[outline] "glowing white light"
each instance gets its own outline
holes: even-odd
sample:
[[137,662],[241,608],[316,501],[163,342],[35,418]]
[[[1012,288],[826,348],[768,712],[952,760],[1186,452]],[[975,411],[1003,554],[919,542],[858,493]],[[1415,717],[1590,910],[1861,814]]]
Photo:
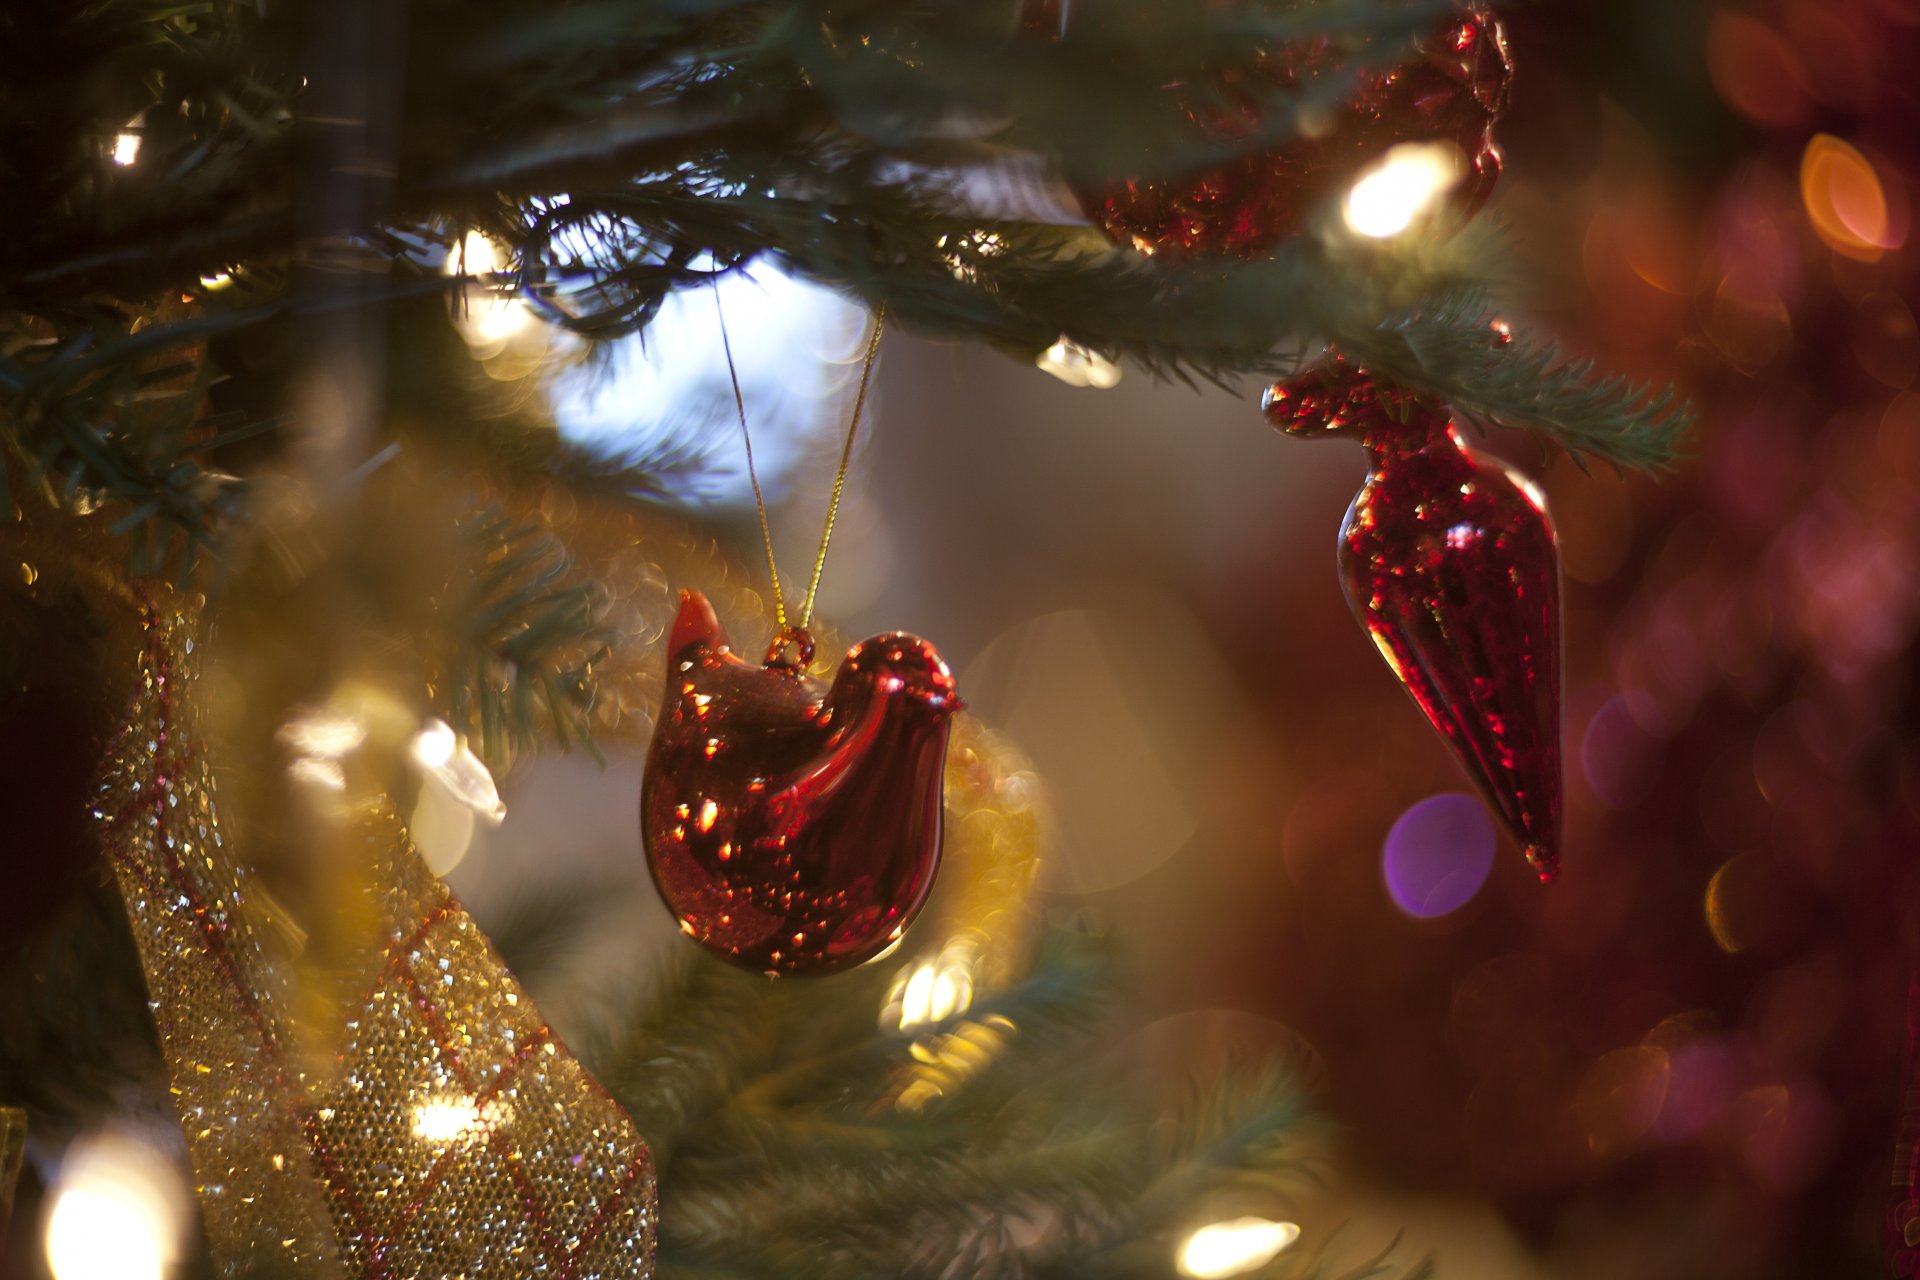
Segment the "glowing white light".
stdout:
[[211,292],[223,289],[231,285],[234,280],[230,272],[222,271],[200,276],[200,283],[203,288]]
[[494,241],[476,231],[469,231],[464,237],[458,251],[447,259],[447,269],[450,274],[466,274],[474,276],[483,276],[498,272],[501,268],[504,259]]
[[451,726],[442,721],[435,719],[427,722],[414,738],[412,744],[412,753],[416,762],[427,769],[438,769],[445,766],[451,760],[458,745],[458,738]]
[[413,738],[411,752],[423,775],[438,783],[448,795],[492,826],[499,826],[506,816],[506,809],[490,771],[445,722],[433,718]]
[[1098,353],[1063,335],[1036,358],[1036,366],[1071,386],[1109,389],[1120,383],[1122,372],[1119,366]]
[[1464,175],[1464,166],[1458,149],[1450,143],[1408,143],[1395,146],[1360,176],[1350,191],[1345,206],[1345,222],[1352,231],[1366,237],[1382,239],[1400,234],[1439,203]]
[[475,346],[491,346],[504,343],[525,328],[534,318],[524,302],[517,298],[491,298],[473,303],[465,330]]
[[932,992],[935,975],[935,966],[931,963],[921,963],[912,970],[901,996],[900,1027],[908,1029],[931,1021]]
[[[486,282],[482,288],[456,303],[461,333],[473,347],[486,349],[499,348],[535,318],[523,300],[497,282]],[[445,267],[449,274],[463,274],[484,280],[505,271],[507,259],[498,246],[479,232],[468,232],[458,250],[447,257]]]
[[[772,263],[759,260],[746,269],[669,295],[644,334],[605,342],[594,360],[559,367],[545,385],[549,407],[562,438],[617,466],[635,466],[676,503],[692,508],[747,507],[753,501],[714,295],[717,286],[752,435],[756,466],[771,501],[818,437],[843,429],[860,369],[867,312],[831,290],[782,273]],[[870,401],[861,436],[869,432],[875,405]]]
[[445,1145],[466,1134],[480,1123],[479,1108],[469,1099],[435,1099],[416,1105],[413,1126],[413,1136],[437,1145]]
[[294,759],[289,765],[289,774],[297,783],[323,791],[340,793],[346,790],[346,778],[344,770],[338,761],[308,757]]
[[365,742],[367,731],[365,723],[358,717],[329,706],[300,710],[279,728],[275,737],[295,756],[328,760],[339,760],[353,753]]
[[490,1131],[508,1122],[512,1114],[506,1103],[497,1100],[481,1105],[469,1096],[449,1095],[425,1099],[415,1105],[412,1132],[417,1139],[435,1146],[445,1146],[457,1142],[474,1142],[484,1140]]
[[142,145],[143,138],[139,133],[125,132],[116,135],[112,152],[112,158],[115,164],[122,166],[131,166],[136,162]]
[[[1005,242],[998,233],[982,229],[961,234],[951,242],[954,251],[943,255],[953,277],[963,283],[972,283],[977,279],[978,271],[966,254],[970,253],[983,257],[997,257],[1005,252]],[[943,235],[936,240],[936,247],[947,248],[950,242],[947,236]]]
[[1296,1224],[1249,1216],[1202,1227],[1189,1236],[1178,1254],[1178,1267],[1182,1274],[1204,1280],[1215,1280],[1253,1270],[1264,1265],[1299,1238],[1302,1229]]
[[972,988],[971,976],[966,970],[951,966],[943,966],[936,972],[929,998],[928,1016],[931,1021],[938,1022],[966,1009],[971,1002]]
[[56,1280],[162,1280],[177,1259],[187,1204],[179,1176],[163,1155],[143,1143],[123,1137],[103,1137],[78,1141],[64,1158],[45,1224],[44,1245],[49,1267]]
[[300,785],[323,792],[341,793],[346,789],[346,776],[341,761],[362,747],[367,735],[366,725],[361,719],[332,706],[302,708],[280,727],[275,736],[288,750],[292,757],[288,764],[289,775]]
[[460,864],[472,849],[477,825],[475,812],[452,798],[438,785],[428,784],[420,787],[408,821],[409,831],[415,845],[428,869],[438,876],[444,877]]
[[935,958],[917,963],[897,979],[882,1016],[883,1024],[910,1030],[920,1026],[942,1022],[968,1012],[974,996],[974,968],[978,959],[976,947],[971,939],[962,938],[949,942]]

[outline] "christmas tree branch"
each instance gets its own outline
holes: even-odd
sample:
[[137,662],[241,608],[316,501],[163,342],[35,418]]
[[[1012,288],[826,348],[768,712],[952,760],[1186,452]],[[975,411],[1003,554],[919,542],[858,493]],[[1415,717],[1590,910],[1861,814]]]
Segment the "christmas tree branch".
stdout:
[[[923,332],[988,342],[1028,357],[1063,334],[1167,376],[1217,380],[1282,371],[1295,344],[1323,337],[1369,354],[1394,376],[1446,396],[1474,419],[1536,428],[1574,452],[1630,466],[1661,466],[1687,419],[1671,395],[1618,386],[1536,344],[1492,359],[1462,347],[1485,258],[1469,254],[1440,272],[1390,256],[1357,267],[1309,235],[1280,246],[1268,263],[1161,262],[1107,249],[1094,232],[969,213],[973,179],[1005,186],[1010,156],[1050,156],[1063,175],[1100,186],[1117,174],[1148,175],[1282,139],[1349,88],[1351,77],[1326,76],[1304,94],[1255,88],[1260,125],[1233,142],[1199,140],[1162,84],[1248,69],[1264,41],[1324,35],[1348,49],[1353,71],[1390,58],[1444,6],[1344,0],[1228,11],[1150,0],[1117,17],[1091,8],[1064,42],[1014,36],[1012,7],[956,2],[904,7],[870,0],[554,5],[507,0],[479,11],[423,10],[409,47],[389,226],[345,226],[297,240],[293,158],[304,144],[298,27],[227,0],[189,7],[125,0],[60,19],[15,17],[5,107],[43,158],[0,185],[0,213],[22,233],[0,240],[0,310],[18,316],[0,373],[6,448],[33,479],[113,498],[135,525],[167,526],[197,555],[239,507],[227,481],[207,479],[205,422],[189,432],[194,395],[163,430],[123,413],[161,359],[292,314],[449,287],[411,267],[426,242],[475,226],[509,247],[519,281],[552,320],[600,338],[641,329],[668,291],[763,253],[861,296]],[[121,70],[78,94],[38,70],[37,58],[80,48]],[[387,283],[331,296],[285,284],[385,262]],[[247,306],[214,298],[199,281],[220,272],[254,291]],[[216,427],[212,447],[267,429],[268,417]],[[156,297],[191,297],[187,314],[165,314]],[[139,154],[120,165],[117,139],[138,138]],[[1027,204],[1054,199],[1030,177]]]
[[0,1075],[0,1098],[33,1111],[36,1122],[56,1120],[55,1128],[76,1127],[134,1084],[157,1100],[164,1095],[165,1074],[133,938],[128,928],[124,909],[110,885],[95,884],[84,887],[0,972]]
[[[663,1173],[662,1277],[751,1276],[759,1277],[1028,1275],[1171,1275],[1174,1249],[1213,1195],[1235,1189],[1281,1199],[1311,1174],[1302,1137],[1310,1129],[1296,1075],[1282,1063],[1232,1060],[1196,1075],[1184,1100],[1137,1103],[1131,1056],[1114,1049],[1124,1035],[1113,999],[1111,960],[1084,936],[1047,939],[1027,977],[944,1021],[902,1032],[877,1022],[892,975],[883,969],[844,974],[830,989],[798,983],[773,987],[705,960],[691,962],[644,1002],[644,1013],[589,1061],[649,1137]],[[1285,1274],[1333,1276],[1323,1257],[1306,1256]],[[1347,1276],[1373,1274],[1371,1260]]]
[[[393,199],[402,219],[484,222],[500,201],[621,185],[648,176],[752,154],[755,189],[792,191],[806,174],[785,162],[828,136],[891,166],[940,160],[961,119],[976,117],[1015,145],[1097,162],[1099,174],[1194,162],[1196,142],[1181,110],[1157,89],[1183,71],[1252,65],[1261,37],[1332,36],[1354,49],[1354,71],[1391,51],[1445,5],[1315,0],[1279,14],[1218,15],[1170,0],[1145,0],[1120,21],[1091,12],[1068,42],[1014,39],[1015,6],[955,1],[906,7],[869,0],[715,0],[669,5],[610,2],[559,7],[547,0],[507,0],[478,10],[429,8],[415,15],[402,80],[407,86]],[[18,167],[18,183],[0,195],[1,219],[24,233],[0,245],[0,309],[62,302],[92,287],[139,293],[296,248],[290,166],[305,124],[297,23],[266,20],[250,5],[218,0],[192,7],[122,0],[0,46],[10,88],[0,122],[59,161]],[[1278,91],[1252,142],[1287,136],[1318,101]],[[58,57],[118,65],[119,75],[75,92],[42,64]],[[139,155],[115,165],[116,137],[139,137]]]
[[1478,425],[1538,431],[1564,450],[1584,471],[1589,457],[1598,457],[1618,467],[1656,471],[1671,465],[1694,426],[1695,412],[1677,391],[1600,375],[1591,361],[1568,358],[1556,344],[1523,340],[1496,323],[1484,290],[1469,288],[1425,311],[1415,311],[1383,326],[1350,346],[1362,363],[1382,374],[1445,400],[1456,414]]
[[565,749],[578,744],[600,760],[588,719],[594,696],[593,667],[608,655],[614,635],[602,622],[604,591],[594,582],[582,581],[564,547],[554,535],[484,511],[462,530],[475,555],[465,579],[452,585],[439,613],[457,628],[441,687],[449,723],[478,740],[481,756],[498,764],[535,745],[539,729],[544,725]]

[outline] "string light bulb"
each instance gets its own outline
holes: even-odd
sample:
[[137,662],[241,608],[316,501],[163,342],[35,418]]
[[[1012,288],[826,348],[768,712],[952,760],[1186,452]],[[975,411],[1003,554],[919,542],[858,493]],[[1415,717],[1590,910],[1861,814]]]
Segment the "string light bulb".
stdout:
[[1177,1265],[1181,1274],[1201,1280],[1220,1280],[1262,1267],[1300,1238],[1301,1228],[1295,1223],[1248,1216],[1202,1226],[1186,1239],[1177,1256]]
[[971,1006],[975,991],[974,971],[979,959],[977,942],[969,936],[950,940],[935,957],[917,962],[901,973],[894,983],[882,1010],[881,1025],[909,1032],[965,1014]]
[[490,826],[497,827],[503,822],[507,811],[492,774],[484,763],[446,722],[430,718],[411,741],[411,756],[423,775],[434,780],[454,799]]
[[501,247],[480,232],[470,231],[464,237],[457,251],[448,255],[446,265],[447,274],[482,278],[484,291],[479,296],[465,299],[459,329],[471,346],[481,349],[497,349],[505,344],[529,324],[534,317],[525,302],[497,281],[487,279],[505,272],[507,258]]
[[179,1174],[164,1155],[146,1143],[124,1135],[109,1134],[77,1140],[63,1160],[45,1221],[44,1248],[49,1268],[56,1280],[164,1280],[178,1259],[188,1204]]
[[1122,369],[1114,362],[1063,334],[1057,341],[1038,355],[1035,361],[1037,367],[1071,386],[1110,389],[1121,381]]
[[1448,142],[1398,144],[1360,175],[1350,190],[1344,208],[1346,226],[1355,234],[1372,239],[1387,239],[1401,234],[1425,215],[1435,210],[1466,174],[1459,148]]

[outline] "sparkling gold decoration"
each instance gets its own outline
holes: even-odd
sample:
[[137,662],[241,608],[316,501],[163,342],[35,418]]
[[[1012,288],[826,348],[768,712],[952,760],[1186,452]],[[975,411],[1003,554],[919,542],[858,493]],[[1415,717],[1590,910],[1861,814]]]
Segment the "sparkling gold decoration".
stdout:
[[287,968],[248,874],[223,837],[210,764],[194,723],[191,621],[164,610],[148,610],[136,703],[112,754],[96,812],[136,936],[215,1259],[227,1274],[298,1266],[303,1274],[390,1277],[650,1276],[653,1268],[656,1189],[649,1151],[625,1115],[560,1044],[459,903],[421,864],[401,823],[388,805],[352,819],[377,874],[367,879],[386,948],[364,957],[363,993],[332,1069],[312,1070],[292,1051]]
[[[356,846],[308,897],[275,902],[235,847],[199,722],[210,693],[196,677],[195,626],[184,606],[146,610],[145,626],[114,627],[107,666],[136,675],[138,694],[96,807],[105,844],[133,919],[213,1253],[224,1273],[297,1266],[303,1276],[648,1276],[652,1271],[655,1189],[645,1145],[624,1116],[555,1040],[473,923],[418,861],[402,823],[384,805],[365,813],[356,787],[340,803]],[[605,619],[620,639],[595,669],[594,728],[603,743],[637,748],[649,739],[661,684],[660,646],[683,584],[706,590],[728,627],[765,635],[774,611],[740,564],[681,522],[647,508],[549,485],[507,486],[491,475],[429,469],[404,477],[415,492],[450,484],[563,541],[581,572],[603,586]],[[1010,742],[965,715],[956,720],[946,768],[947,846],[945,879],[895,961],[906,969],[931,961],[978,1002],[1025,967],[1039,832],[1036,780]],[[891,1105],[918,1111],[950,1092],[1017,1033],[1009,1022],[968,1013],[956,998],[948,1015],[904,1036]],[[141,609],[121,572],[125,554],[82,521],[61,521],[56,528],[13,530],[26,561],[93,589],[101,617],[134,617]],[[358,1008],[331,1015],[317,1033],[302,982],[317,953],[299,932],[329,914],[381,923],[348,986]],[[226,610],[222,655],[245,640]],[[428,684],[441,689],[457,673],[428,671]],[[821,625],[827,651],[845,645]]]
[[980,1019],[966,1017],[977,993],[990,992],[1015,980],[1026,963],[1036,907],[1033,886],[1040,867],[1039,785],[1023,756],[1000,734],[963,715],[957,720],[947,762],[945,782],[947,841],[943,889],[915,936],[929,940],[899,972],[880,1012],[881,1025],[913,1036],[893,1075],[884,1105],[916,1115],[940,1098],[956,1092],[1001,1055],[1019,1029],[1011,1019],[995,1013]]
[[945,893],[933,904],[925,930],[945,957],[964,956],[971,987],[982,992],[1002,988],[1015,980],[1024,969],[1037,906],[1034,886],[1041,864],[1041,785],[1029,762],[1005,735],[964,714],[957,720],[947,762],[945,786],[946,808]]

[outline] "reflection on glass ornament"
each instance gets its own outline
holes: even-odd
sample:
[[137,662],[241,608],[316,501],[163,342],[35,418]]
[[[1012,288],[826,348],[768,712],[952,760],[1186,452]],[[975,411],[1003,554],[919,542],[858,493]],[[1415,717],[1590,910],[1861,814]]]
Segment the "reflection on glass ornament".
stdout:
[[181,1176],[166,1156],[142,1141],[124,1135],[106,1134],[77,1140],[63,1157],[46,1216],[43,1247],[54,1280],[164,1280],[178,1259],[188,1211],[187,1194]]
[[1299,1239],[1302,1229],[1295,1223],[1247,1216],[1204,1226],[1188,1236],[1178,1253],[1178,1267],[1181,1274],[1201,1280],[1217,1280],[1259,1269]]
[[1070,386],[1109,389],[1119,384],[1122,374],[1120,367],[1097,352],[1063,335],[1035,359],[1036,366]]
[[1556,875],[1562,827],[1560,577],[1556,539],[1537,486],[1496,460],[1481,457],[1464,447],[1444,407],[1380,385],[1334,354],[1325,363],[1267,391],[1264,406],[1271,423],[1294,436],[1357,436],[1369,451],[1370,475],[1342,525],[1337,562],[1349,604],[1388,664],[1504,822],[1544,881]]
[[760,260],[704,285],[669,294],[643,334],[602,342],[591,359],[555,370],[544,390],[561,438],[602,460],[634,473],[634,486],[648,496],[697,509],[749,505],[753,499],[721,334],[721,314],[737,362],[743,398],[753,406],[754,452],[761,479],[771,495],[783,485],[815,439],[839,418],[843,398],[857,377],[865,310],[830,290],[787,275]]
[[116,135],[111,155],[114,163],[120,166],[131,166],[137,161],[142,145],[142,135],[136,132],[123,132]]
[[927,642],[899,632],[873,637],[850,650],[830,686],[805,674],[813,645],[802,631],[776,638],[764,665],[750,665],[734,655],[711,607],[700,593],[687,591],[668,641],[667,692],[647,761],[641,800],[641,828],[652,877],[683,931],[716,953],[751,970],[789,974],[832,972],[868,961],[896,945],[931,889],[941,846],[943,767],[951,720],[960,705],[950,670]]

